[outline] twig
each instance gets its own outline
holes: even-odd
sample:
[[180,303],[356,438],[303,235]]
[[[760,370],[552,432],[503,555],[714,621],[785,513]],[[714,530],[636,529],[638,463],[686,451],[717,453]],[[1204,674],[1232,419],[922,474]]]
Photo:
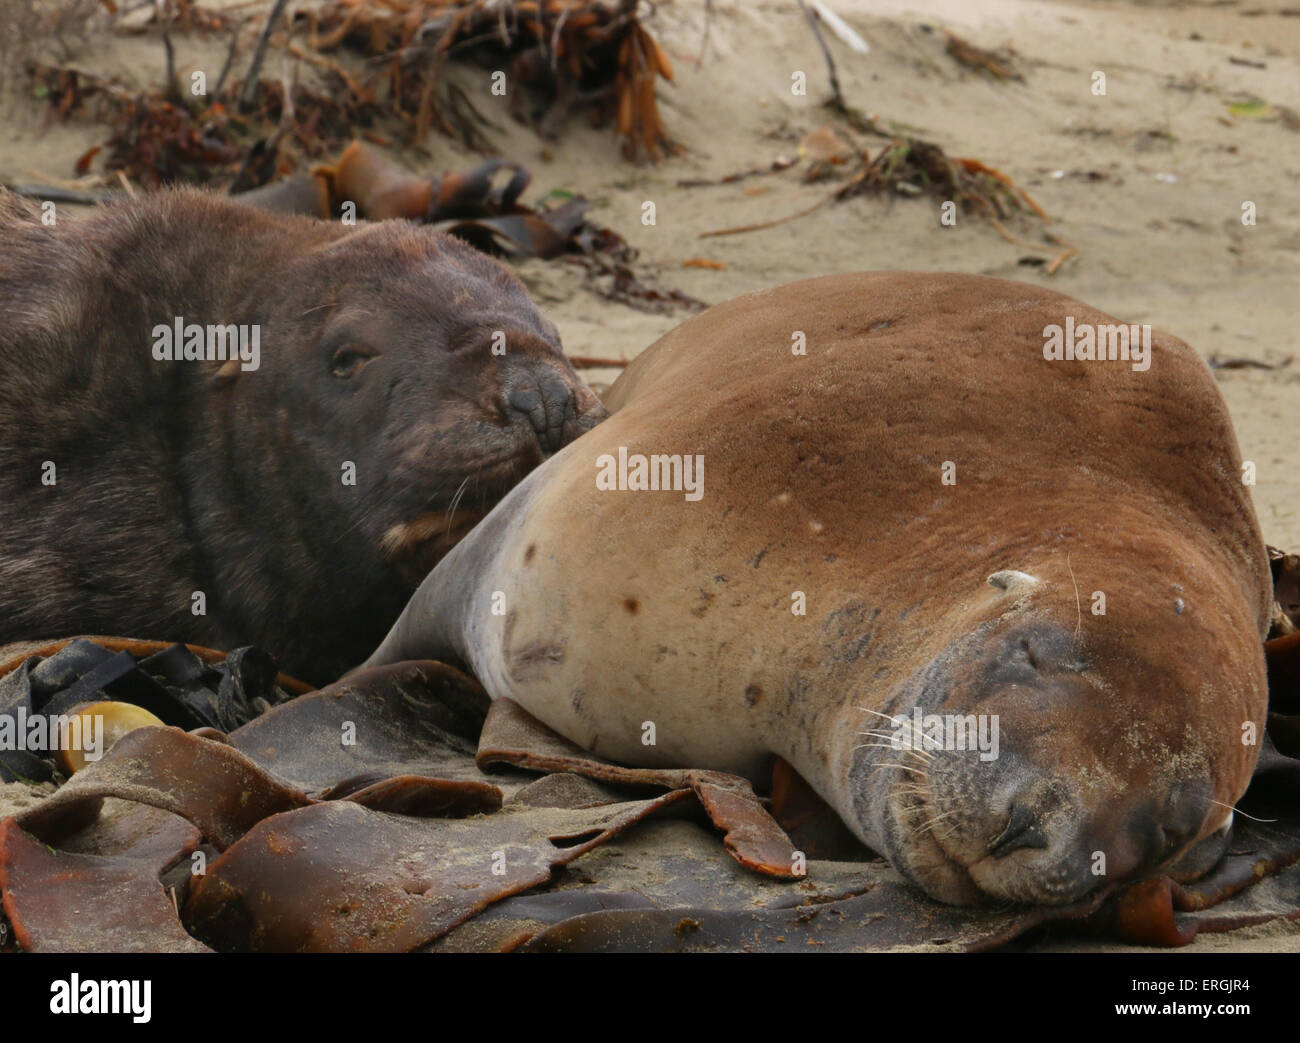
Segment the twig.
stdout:
[[846,107],[833,58],[819,28],[816,17],[803,0],[797,0],[800,8],[803,12],[815,36],[827,64],[835,103],[840,108]]
[[338,62],[325,55],[316,53],[291,41],[287,45],[288,53],[299,59],[336,74],[355,98],[359,101],[365,101],[369,91]]
[[700,52],[696,61],[697,67],[702,67],[710,40],[711,27],[714,15],[714,7],[713,0],[706,0],[705,11],[705,22],[702,37]]
[[765,229],[806,216],[817,210],[831,200],[833,196],[827,196],[812,206],[800,212],[757,224],[705,232],[700,234],[699,238],[704,238],[730,235]]
[[[1054,275],[1066,261],[1080,253],[1076,246],[1050,233],[1045,233],[1046,237],[1057,246],[1061,248],[1044,268],[1045,275]],[[1050,250],[1028,242],[1012,233],[992,214],[986,214],[987,218],[1002,237],[1012,244],[1039,254],[1051,254]]]
[[574,368],[579,369],[626,367],[631,360],[623,359],[582,356],[568,356],[568,360]]
[[213,101],[219,101],[223,89],[237,51],[237,47],[242,23],[236,23],[232,30],[231,39],[223,66],[221,70],[212,95]]
[[552,33],[550,66],[553,73],[557,72],[557,65],[560,46],[560,39],[562,30],[572,8],[566,7],[559,15]]
[[1222,358],[1216,354],[1210,356],[1207,361],[1211,369],[1225,369],[1229,370],[1244,369],[1276,370],[1289,366],[1293,360],[1293,356],[1289,355],[1279,362],[1268,362],[1247,357]]
[[991,213],[986,213],[985,216],[1004,239],[1016,246],[1040,254],[1051,254],[1050,250],[1029,242],[1009,231],[999,220],[997,216]]
[[78,190],[43,184],[4,184],[6,189],[22,197],[54,202],[87,205],[96,205],[120,197],[121,193],[112,191]]
[[835,35],[855,52],[861,54],[866,54],[870,52],[869,44],[822,0],[810,0],[818,17]]
[[165,74],[165,93],[174,98],[179,97],[179,87],[175,79],[175,68],[174,49],[168,29],[164,29],[162,33],[162,41],[164,46],[166,63]]
[[797,164],[798,160],[792,157],[780,157],[765,168],[755,168],[731,174],[715,179],[680,179],[676,182],[676,186],[682,188],[708,187],[731,184],[750,178],[784,171]]
[[248,112],[251,107],[256,89],[257,80],[270,37],[289,0],[275,0],[274,4],[259,39],[246,77],[242,87],[239,102],[240,112]]
[[293,65],[293,77],[291,81],[288,54],[282,52],[281,86],[282,98],[281,115],[276,129],[272,136],[268,147],[277,150],[281,141],[293,126],[295,118],[295,108],[292,95],[293,89],[296,84],[298,65]]
[[1045,275],[1052,276],[1069,259],[1079,254],[1078,248],[1066,243],[1059,241],[1066,248],[1059,253],[1045,268]]

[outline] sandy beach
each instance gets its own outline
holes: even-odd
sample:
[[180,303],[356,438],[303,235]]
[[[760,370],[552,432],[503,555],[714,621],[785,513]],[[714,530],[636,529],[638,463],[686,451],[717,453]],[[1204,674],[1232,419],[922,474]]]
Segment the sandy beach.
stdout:
[[[1176,334],[1209,359],[1233,364],[1215,371],[1245,458],[1257,466],[1254,504],[1268,544],[1300,552],[1300,477],[1292,425],[1300,411],[1300,352],[1294,332],[1300,273],[1300,217],[1295,206],[1300,154],[1300,10],[1294,0],[1147,3],[1088,0],[830,0],[871,48],[863,55],[828,36],[845,100],[879,121],[1002,171],[1033,198],[1052,220],[1008,223],[1016,243],[974,216],[944,227],[932,199],[871,196],[825,202],[838,183],[803,180],[804,163],[730,183],[682,187],[681,181],[713,181],[795,156],[808,133],[832,121],[822,104],[830,94],[826,63],[796,3],[714,0],[661,1],[649,25],[675,65],[676,82],[658,90],[663,119],[684,152],[658,164],[635,165],[622,158],[612,132],[574,114],[553,144],[510,117],[504,99],[479,100],[494,150],[533,169],[527,201],[557,190],[581,193],[598,202],[593,216],[639,249],[641,270],[706,304],[809,276],[869,269],[960,271],[1042,283],[1122,318]],[[692,313],[682,307],[654,314],[594,294],[579,266],[531,260],[517,268],[573,356],[632,358]],[[81,119],[53,124],[33,98],[11,94],[0,108],[0,182],[70,181],[77,158],[105,137],[102,125]],[[161,80],[164,56],[155,37],[98,36],[76,56],[79,66],[142,84]],[[1277,922],[1199,940],[1183,951],[1300,951],[1300,924]],[[959,64],[945,51],[946,32],[1005,55],[1021,79],[996,80]],[[419,173],[463,168],[477,159],[460,145],[434,135],[425,149],[394,152],[397,161]],[[225,39],[195,34],[174,39],[178,70],[217,69],[225,56]],[[810,210],[803,216],[757,231],[701,238],[703,233],[760,223]],[[1078,250],[1049,276],[1046,263],[1059,252],[1044,231]],[[447,74],[468,89],[481,85],[482,71],[453,65]],[[1117,946],[1055,939],[1044,950],[1116,950]],[[619,374],[612,368],[585,371],[598,388]],[[807,95],[790,92],[796,71],[807,74]],[[1095,72],[1105,72],[1106,95],[1092,92]],[[644,202],[655,203],[655,224],[642,224]],[[1242,224],[1246,203],[1254,204],[1255,224]]]

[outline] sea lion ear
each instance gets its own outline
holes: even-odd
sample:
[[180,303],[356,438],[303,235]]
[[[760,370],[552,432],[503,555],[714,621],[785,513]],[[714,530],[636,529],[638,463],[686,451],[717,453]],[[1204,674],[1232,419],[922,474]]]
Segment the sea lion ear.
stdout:
[[1030,586],[1038,584],[1039,580],[1035,577],[1025,572],[1014,570],[1001,570],[990,575],[987,580],[988,584],[1006,592],[1014,587],[1025,585]]
[[239,376],[241,365],[239,358],[234,358],[227,361],[219,368],[212,378],[211,385],[214,389],[228,386]]

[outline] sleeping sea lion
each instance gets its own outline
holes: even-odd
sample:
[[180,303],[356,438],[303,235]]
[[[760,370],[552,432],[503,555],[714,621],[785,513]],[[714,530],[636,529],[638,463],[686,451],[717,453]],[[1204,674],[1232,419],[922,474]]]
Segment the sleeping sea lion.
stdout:
[[606,413],[563,356],[557,333],[508,269],[452,237],[401,221],[355,225],[265,214],[207,193],[175,190],[46,225],[39,210],[0,190],[0,625],[0,643],[81,633],[135,634],[227,648],[254,643],[275,654],[288,672],[324,683],[374,648],[430,566],[528,470]]
[[470,666],[493,697],[509,696],[550,727],[601,755],[636,765],[691,765],[765,778],[773,754],[788,760],[864,842],[939,900],[1067,903],[1115,881],[1217,858],[1255,763],[1267,705],[1262,639],[1271,608],[1268,564],[1226,408],[1208,368],[1183,341],[1118,321],[1049,289],[978,276],[904,272],[836,275],[758,292],[713,308],[669,333],[632,363],[606,397],[613,416],[532,473],[429,575],[367,666],[411,658],[451,658]]

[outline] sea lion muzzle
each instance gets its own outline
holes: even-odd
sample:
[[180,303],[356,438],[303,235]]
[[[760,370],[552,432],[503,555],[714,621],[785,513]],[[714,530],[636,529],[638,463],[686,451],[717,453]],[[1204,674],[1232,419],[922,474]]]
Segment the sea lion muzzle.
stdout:
[[[1149,655],[1119,613],[1100,634],[1081,617],[1050,620],[1057,582],[1038,582],[1019,604],[953,642],[891,700],[888,711],[865,724],[852,775],[861,834],[902,872],[935,896],[958,904],[1011,901],[1056,905],[1076,901],[1108,884],[1140,878],[1173,866],[1207,868],[1226,846],[1231,810],[1215,797],[1214,764],[1232,755],[1233,729],[1218,729],[1207,700],[1173,697],[1180,685],[1195,683]],[[1172,708],[1164,716],[1134,715],[1133,706],[1165,704]],[[1130,608],[1136,619],[1159,610],[1159,602]],[[1165,653],[1176,660],[1181,652],[1175,644]]]
[[512,412],[526,419],[536,434],[543,451],[549,455],[594,426],[608,415],[603,405],[586,385],[552,367],[543,366],[507,377],[506,403]]

